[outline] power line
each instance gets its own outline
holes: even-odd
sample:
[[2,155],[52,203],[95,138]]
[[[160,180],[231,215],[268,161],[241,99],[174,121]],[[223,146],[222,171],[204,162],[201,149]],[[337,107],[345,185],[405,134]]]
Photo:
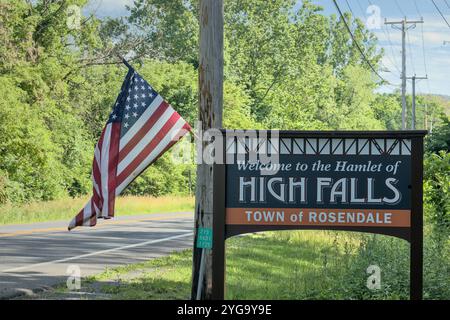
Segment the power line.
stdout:
[[408,29],[406,33],[408,46],[409,50],[408,53],[410,61],[414,75],[416,72],[415,73],[414,59],[411,44],[409,33],[409,31]]
[[405,78],[408,80],[412,80],[412,85],[413,89],[412,96],[412,124],[411,128],[415,130],[415,105],[416,89],[414,88],[418,87],[419,89],[419,83],[418,81],[416,85],[416,79],[428,79],[428,77],[427,76],[423,77],[417,77],[415,67],[413,62],[414,60],[413,52],[409,35],[409,31],[407,30],[406,34],[409,51],[408,50],[409,56],[409,57],[413,72],[414,76]]
[[437,5],[434,0],[431,0],[433,4],[443,19],[446,23],[449,28],[450,28],[450,24],[449,23],[445,17],[442,12]]
[[423,25],[421,25],[422,43],[422,47],[423,51],[422,53],[423,57],[423,61],[425,73],[427,76],[426,81],[426,85],[428,90],[427,91],[428,94],[431,94],[430,83],[428,77],[428,70],[426,60],[426,56],[425,45],[424,36]]
[[389,82],[384,79],[376,70],[367,58],[365,54],[359,45],[354,36],[342,13],[340,8],[337,3],[336,0],[332,0],[345,26],[353,41],[361,55],[365,61],[369,66],[374,73],[384,82],[389,83]]
[[355,18],[356,16],[353,11],[348,1],[349,0],[345,0],[348,8],[349,8],[350,11],[353,17]]
[[448,4],[447,0],[444,0],[448,8],[450,9],[450,5]]
[[[408,54],[409,58],[413,71],[414,75],[415,73],[414,59],[413,55],[410,38],[409,33],[409,29],[406,29],[406,34],[408,47],[409,49]],[[406,15],[404,11],[402,9],[397,0],[395,0],[395,3],[398,9],[403,16],[406,17]],[[413,28],[415,28],[415,25],[413,25]],[[417,10],[417,5],[416,8]]]
[[403,11],[399,4],[397,0],[395,0],[395,3],[397,7],[403,16],[406,16],[405,12]]
[[[426,60],[426,53],[425,46],[424,33],[423,24],[421,24],[421,30],[422,50],[423,62],[424,66],[425,74],[428,75],[428,70]],[[417,12],[419,16],[423,17],[416,0],[414,0],[414,4]],[[427,76],[426,80],[428,92],[429,95],[431,93],[430,84],[428,77]]]
[[[355,18],[356,20],[356,15],[352,9],[352,8],[348,0],[346,0],[347,7]],[[391,72],[384,64],[382,60],[380,60],[381,68],[382,66],[382,71],[389,72]],[[362,14],[363,17],[365,14],[360,2],[361,1],[357,1],[357,3]],[[400,72],[395,63],[390,59],[389,55],[385,55],[390,61],[395,68]],[[364,32],[358,27],[362,34]],[[392,48],[391,49],[392,51]]]
[[[425,53],[425,48],[424,37],[423,24],[421,24],[421,36],[422,44],[423,62],[426,75],[427,73],[428,75],[427,68]],[[420,17],[424,17],[423,16],[420,11],[416,0],[414,0],[414,4],[417,12]]]
[[390,34],[389,32],[389,28],[387,28],[384,24],[381,28],[385,34],[389,43],[391,52],[395,63],[394,62],[394,66],[401,75],[401,71],[402,72],[400,69],[397,64],[398,64],[396,57],[396,56],[394,53],[393,48],[394,46],[391,40]]
[[[428,73],[426,59],[426,55],[423,24],[421,24],[421,31],[422,49],[423,63],[426,76],[421,78],[426,80],[427,88],[427,92],[429,96],[431,93],[430,84],[428,76]],[[415,90],[414,86],[416,82],[416,76],[414,76],[412,80],[413,90],[413,108],[414,112],[412,112],[414,119],[412,122],[413,128],[415,128]],[[425,129],[427,129],[428,123],[427,119],[428,113],[427,103],[425,100],[425,107],[424,122]],[[423,17],[416,0],[414,0],[414,5],[419,16]],[[421,81],[417,82],[417,87],[420,88],[420,82]]]
[[[404,19],[400,21],[387,21],[385,18],[385,24],[390,25],[394,28],[399,29],[402,33],[402,71],[401,75],[402,81],[401,89],[402,93],[402,130],[406,129],[406,32],[407,30],[415,27],[417,23],[423,23],[423,20],[418,21],[411,20],[407,20],[405,16]],[[407,26],[409,23],[411,26]],[[397,27],[398,24],[401,27]]]
[[[392,58],[386,53],[385,55],[389,60],[396,70],[401,74],[401,71],[399,67],[398,66],[398,62],[394,53],[393,48],[394,46],[390,38],[389,29],[384,26],[386,25],[382,25],[381,28],[389,43],[389,48],[391,52],[393,58]],[[359,5],[360,9],[364,16],[364,10],[362,9],[360,1],[357,1],[358,5]],[[373,4],[371,0],[367,0],[369,6],[373,6]]]
[[[425,74],[428,74],[426,61],[424,37],[423,24],[421,24],[422,52]],[[414,75],[416,73],[415,70],[414,60],[413,53],[411,46],[411,40],[410,42],[409,32],[407,32],[407,39],[409,50],[409,57],[413,71]],[[416,10],[418,14],[421,18],[423,21],[423,16],[421,13],[416,0],[414,0],[414,5]],[[428,76],[427,76],[422,79],[427,79],[427,83],[428,93],[432,92],[431,91]],[[404,11],[402,9],[397,1],[394,2],[396,3],[397,7],[402,14],[405,15]],[[419,83],[417,83],[417,87],[421,87]]]
[[361,5],[361,2],[360,1],[356,1],[360,10],[363,14],[363,17],[365,13]]

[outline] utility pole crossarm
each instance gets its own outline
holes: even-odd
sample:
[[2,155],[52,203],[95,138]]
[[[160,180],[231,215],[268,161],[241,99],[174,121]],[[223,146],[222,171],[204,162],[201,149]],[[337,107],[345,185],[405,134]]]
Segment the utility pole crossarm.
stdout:
[[428,79],[427,75],[425,76],[421,76],[423,77],[417,76],[407,77],[408,80],[415,80],[413,79],[418,80],[424,80]]
[[411,24],[424,23],[423,19],[419,20],[406,20],[406,17],[404,20],[394,21],[389,21],[385,20],[385,24],[389,25],[404,24],[402,23]]

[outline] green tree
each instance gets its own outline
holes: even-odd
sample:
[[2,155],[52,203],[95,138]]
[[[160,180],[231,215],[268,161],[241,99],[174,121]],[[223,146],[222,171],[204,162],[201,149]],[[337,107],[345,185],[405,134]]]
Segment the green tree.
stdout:
[[64,195],[64,190],[60,187],[64,180],[62,167],[57,155],[63,151],[51,141],[51,135],[36,110],[32,110],[26,103],[26,93],[15,85],[14,81],[2,75],[0,79],[0,87],[2,91],[2,97],[0,101],[0,146],[1,159],[0,164],[0,189],[2,202],[21,202],[36,199],[50,199]]
[[[127,69],[118,62],[117,54],[132,53],[131,60],[138,70],[175,108],[192,125],[197,118],[197,72],[198,0],[137,0],[129,7],[130,17],[116,19],[82,16],[79,29],[68,26],[69,6],[75,5],[82,9],[88,0],[12,0],[0,5],[0,35],[3,41],[0,50],[1,93],[5,98],[1,109],[3,130],[8,133],[2,147],[10,155],[0,158],[0,199],[18,201],[53,198],[65,195],[77,196],[89,192],[92,152],[119,90]],[[397,128],[398,111],[394,96],[374,94],[378,81],[357,50],[356,41],[377,69],[381,53],[376,50],[376,40],[360,21],[347,14],[345,18],[356,38],[351,39],[342,20],[324,15],[322,8],[306,0],[298,6],[296,1],[226,0],[225,5],[225,47],[224,126],[228,128],[333,129],[370,129]],[[163,157],[130,187],[129,192],[159,194],[185,191],[191,166],[178,167],[169,157]],[[29,149],[11,150],[13,136],[18,145],[30,145]],[[42,144],[38,145],[33,137],[42,136]],[[24,118],[20,127],[12,120]],[[41,152],[46,156],[36,157]]]
[[198,24],[197,1],[187,0],[173,0],[169,1],[161,0],[135,0],[133,6],[129,7],[130,15],[127,20],[128,34],[136,41],[134,49],[138,55],[149,57],[153,59],[161,59],[173,62],[181,60],[197,65]]
[[401,106],[398,94],[377,94],[373,103],[373,107],[375,118],[381,122],[387,130],[401,130]]
[[426,151],[433,153],[439,153],[441,150],[446,152],[450,152],[450,121],[449,117],[442,115],[442,124],[434,129],[432,133],[429,134],[426,140]]
[[450,160],[450,153],[441,150],[439,153],[432,153],[427,155],[424,160],[424,192],[425,216],[439,232],[443,232],[447,237],[450,233]]

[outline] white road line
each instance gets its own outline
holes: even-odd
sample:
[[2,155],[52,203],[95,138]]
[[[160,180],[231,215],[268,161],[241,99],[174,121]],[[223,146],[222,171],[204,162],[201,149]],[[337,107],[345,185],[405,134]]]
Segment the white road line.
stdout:
[[29,269],[39,267],[46,265],[55,264],[83,258],[99,255],[116,251],[152,244],[158,243],[175,239],[186,237],[193,235],[193,231],[188,233],[185,233],[178,235],[160,239],[145,241],[145,242],[108,249],[72,257],[56,260],[45,262],[35,264],[26,266],[18,267],[0,271],[0,273],[12,273],[17,271]]

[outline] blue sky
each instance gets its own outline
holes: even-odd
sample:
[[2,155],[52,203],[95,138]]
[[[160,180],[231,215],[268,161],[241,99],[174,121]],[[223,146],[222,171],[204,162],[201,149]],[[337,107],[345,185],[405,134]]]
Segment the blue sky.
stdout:
[[[342,11],[351,11],[364,22],[375,21],[373,13],[366,12],[371,4],[379,7],[380,25],[372,24],[372,30],[378,38],[380,48],[384,48],[385,56],[382,62],[384,69],[389,72],[380,73],[386,80],[395,85],[400,84],[401,56],[401,32],[384,24],[384,19],[391,20],[399,20],[406,16],[408,20],[424,20],[424,24],[417,24],[416,28],[410,29],[407,34],[406,54],[407,52],[406,67],[408,76],[416,75],[421,76],[428,75],[429,80],[418,81],[416,89],[420,93],[430,93],[450,95],[450,44],[443,45],[444,40],[450,42],[450,29],[433,4],[432,0],[337,0]],[[114,17],[128,15],[124,5],[131,5],[134,0],[90,0],[89,5],[84,9],[85,14],[94,12],[99,17],[109,16]],[[332,0],[314,0],[314,2],[324,7],[324,14],[338,14]],[[433,0],[447,19],[450,24],[450,0]],[[390,92],[397,87],[385,86],[379,91]],[[407,91],[411,92],[411,84],[408,80]]]

